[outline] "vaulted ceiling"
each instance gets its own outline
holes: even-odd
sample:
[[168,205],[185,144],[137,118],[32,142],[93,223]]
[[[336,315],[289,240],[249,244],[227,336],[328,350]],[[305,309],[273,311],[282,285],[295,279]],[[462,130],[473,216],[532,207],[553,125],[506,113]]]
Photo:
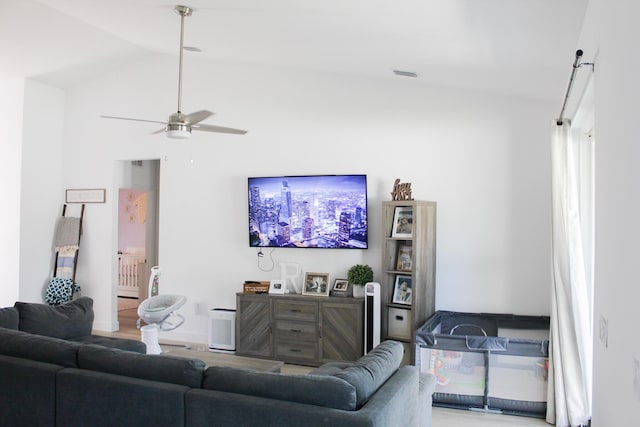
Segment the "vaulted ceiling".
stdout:
[[[202,52],[187,55],[201,55],[223,62],[267,65],[353,75],[365,78],[410,79],[417,84],[432,84],[506,93],[561,101],[568,80],[587,0],[226,0],[189,0],[184,4],[194,9],[193,16],[186,18],[185,45],[199,48]],[[1,0],[0,5],[0,51],[3,57],[0,77],[34,77],[65,88],[119,64],[149,53],[178,54],[180,18],[173,10],[176,3],[159,0]],[[393,70],[415,72],[416,78],[394,76]]]

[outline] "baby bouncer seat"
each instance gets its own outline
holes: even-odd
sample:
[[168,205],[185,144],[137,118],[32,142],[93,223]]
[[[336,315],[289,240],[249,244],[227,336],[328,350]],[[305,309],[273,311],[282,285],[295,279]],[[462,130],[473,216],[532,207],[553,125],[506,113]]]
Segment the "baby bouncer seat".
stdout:
[[[152,268],[149,293],[150,297],[144,300],[139,306],[137,312],[139,317],[138,322],[138,326],[141,330],[141,337],[147,348],[147,354],[161,354],[162,350],[159,344],[159,331],[170,331],[175,329],[184,323],[184,317],[175,312],[186,303],[187,297],[180,295],[152,295],[157,292],[158,284],[158,278],[160,274],[158,266]],[[147,325],[140,327],[140,321],[144,321]]]

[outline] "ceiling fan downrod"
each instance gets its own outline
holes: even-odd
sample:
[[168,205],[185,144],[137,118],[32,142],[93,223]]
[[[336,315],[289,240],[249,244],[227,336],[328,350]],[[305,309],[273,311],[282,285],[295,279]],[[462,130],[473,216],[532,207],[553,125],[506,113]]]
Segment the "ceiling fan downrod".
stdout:
[[178,114],[181,114],[182,84],[183,55],[184,39],[184,20],[185,16],[191,16],[193,11],[190,7],[185,6],[181,5],[176,5],[174,9],[181,17],[180,41],[179,52],[179,71],[178,94],[178,106],[177,110]]

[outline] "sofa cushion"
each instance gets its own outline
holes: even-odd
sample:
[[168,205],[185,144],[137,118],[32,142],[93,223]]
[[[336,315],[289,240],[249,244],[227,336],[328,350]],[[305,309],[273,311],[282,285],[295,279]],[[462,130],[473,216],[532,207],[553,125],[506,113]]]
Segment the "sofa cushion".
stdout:
[[191,387],[201,388],[205,365],[201,360],[163,355],[148,355],[112,348],[108,348],[91,344],[86,344],[81,346],[78,352],[78,368],[143,379],[164,382]]
[[56,375],[60,370],[65,369],[60,366],[47,363],[8,356],[0,355],[0,405],[0,424],[6,426],[55,426]]
[[[184,386],[162,382],[152,381],[81,369],[62,369],[56,377],[56,389],[55,410],[56,426],[91,427],[140,427],[157,426],[184,427],[187,414],[185,414],[185,394],[190,388]],[[207,425],[216,424],[214,419]]]
[[72,341],[87,344],[94,344],[106,347],[119,349],[123,350],[132,351],[139,353],[146,354],[146,344],[141,341],[137,341],[135,340],[105,336],[95,335],[88,335],[71,339],[69,340]]
[[93,300],[88,297],[82,297],[64,304],[55,306],[35,303],[16,302],[15,305],[19,313],[19,330],[35,334],[58,338],[67,339],[74,338],[91,334],[94,319],[93,306]]
[[80,344],[60,339],[36,335],[20,331],[0,328],[0,354],[37,361],[59,365],[65,367],[77,367],[77,352]]
[[369,399],[387,379],[397,371],[401,363],[404,351],[403,346],[400,342],[394,341],[384,341],[370,352],[349,366],[342,370],[333,374],[333,376],[344,380],[355,387],[357,398],[357,407],[364,405]]
[[9,329],[18,330],[19,328],[19,313],[15,307],[8,307],[4,308],[0,308],[0,327]]
[[346,382],[338,378],[330,376],[302,375],[291,375],[276,373],[255,371],[248,369],[212,366],[206,369],[203,384],[204,389],[228,392],[268,398],[345,410],[356,410],[356,389]]

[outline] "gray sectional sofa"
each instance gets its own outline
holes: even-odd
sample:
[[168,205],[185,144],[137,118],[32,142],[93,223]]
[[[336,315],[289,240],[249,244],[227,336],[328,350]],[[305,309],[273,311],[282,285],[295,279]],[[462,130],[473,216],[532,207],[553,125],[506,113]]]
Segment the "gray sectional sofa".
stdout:
[[[0,425],[59,426],[299,426],[431,426],[431,398],[435,384],[433,376],[421,375],[415,366],[400,366],[403,348],[399,342],[385,341],[356,362],[335,362],[324,365],[307,375],[291,375],[225,367],[207,367],[201,360],[159,355],[148,355],[125,349],[129,344],[125,342],[88,343],[89,339],[66,339],[20,330],[23,319],[20,303],[13,307],[0,309],[0,407]],[[77,301],[54,307],[36,305],[36,309],[47,320],[63,311],[69,312],[88,301]],[[65,328],[55,325],[61,336],[68,335]],[[26,325],[32,329],[36,318],[32,315]],[[80,337],[87,337],[83,328]]]

